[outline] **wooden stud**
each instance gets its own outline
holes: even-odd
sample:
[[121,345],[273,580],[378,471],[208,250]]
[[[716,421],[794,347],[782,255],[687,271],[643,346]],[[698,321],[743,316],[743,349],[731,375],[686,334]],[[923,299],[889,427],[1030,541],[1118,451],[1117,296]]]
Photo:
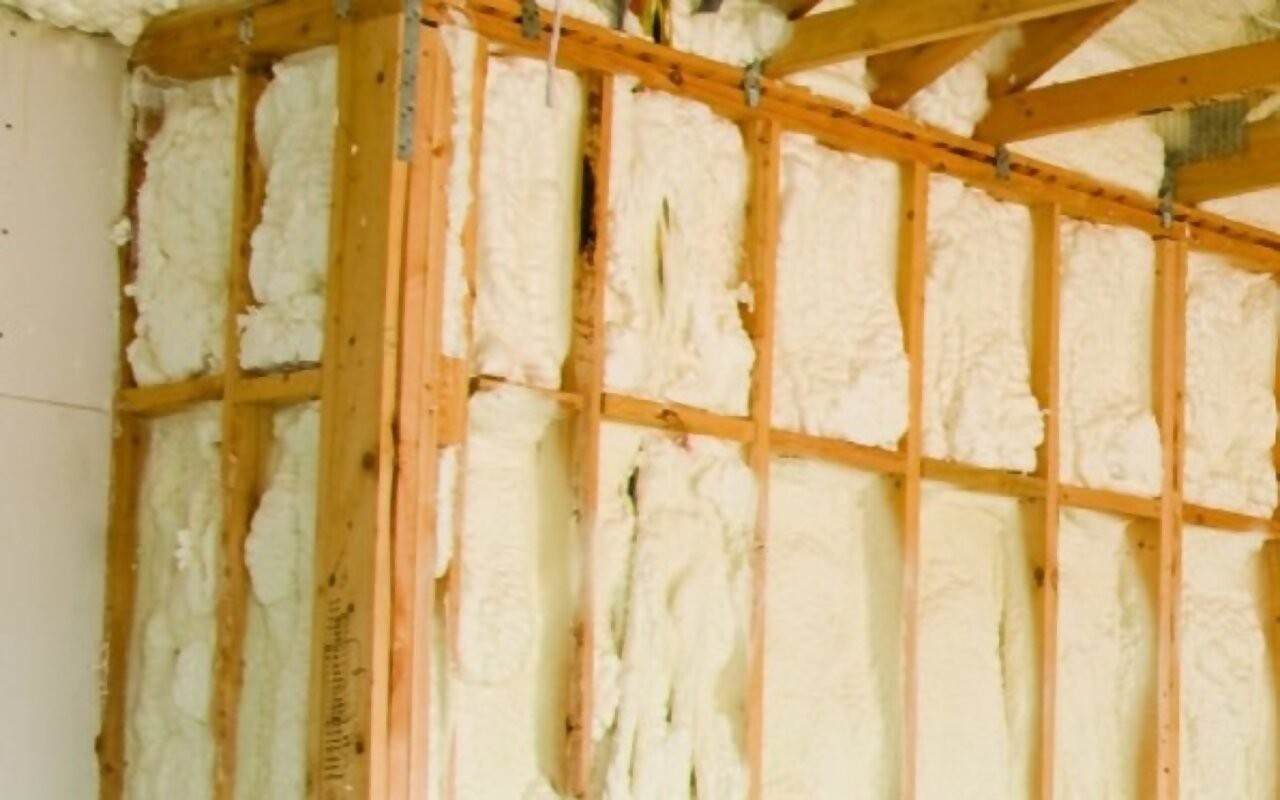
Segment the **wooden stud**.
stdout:
[[309,766],[311,790],[318,797],[385,797],[389,794],[387,741],[391,634],[391,541],[397,371],[397,323],[407,169],[395,156],[403,24],[398,15],[342,23],[339,35],[339,116],[335,149],[334,192],[322,376],[314,620],[312,649]]
[[812,15],[795,23],[789,41],[769,58],[767,68],[770,75],[779,76],[847,60],[969,35],[1034,19],[1066,13],[1103,4],[1107,0],[1008,0],[999,4],[977,0],[921,0],[908,4],[886,0],[873,0],[853,7]]
[[577,648],[575,684],[570,688],[566,778],[570,793],[582,797],[589,795],[594,755],[592,732],[595,684],[595,601],[596,530],[599,508],[599,477],[604,369],[606,270],[609,245],[609,221],[615,80],[612,75],[592,74],[587,77],[586,120],[583,147],[582,200],[584,204],[574,284],[573,328],[569,360],[566,365],[564,387],[581,401],[581,412],[577,415],[574,444],[574,475],[578,531],[581,537],[582,575],[580,614],[574,634]]
[[408,166],[408,192],[403,245],[398,394],[392,581],[392,626],[388,741],[390,797],[399,800],[424,797],[430,784],[426,755],[429,751],[434,588],[429,576],[434,575],[438,508],[439,420],[441,404],[441,320],[443,306],[448,175],[452,156],[451,127],[453,112],[451,74],[445,43],[437,28],[422,29],[419,49],[409,57],[417,59],[413,154]]
[[1022,43],[1010,57],[1002,70],[989,80],[989,91],[992,97],[999,97],[1025,90],[1078,48],[1089,38],[1131,5],[1134,0],[1121,0],[1063,15],[1028,22],[1022,26]]
[[748,669],[746,733],[747,760],[750,771],[748,797],[758,800],[763,796],[763,752],[767,569],[775,316],[775,294],[780,202],[781,130],[778,124],[761,120],[744,127],[751,180],[743,280],[751,287],[751,304],[743,308],[744,326],[751,339],[756,357],[751,379],[750,407],[753,432],[748,459],[757,484],[757,509],[753,555],[753,588]]
[[1263,42],[1124,70],[1012,94],[993,101],[986,116],[977,128],[976,137],[984,141],[1006,143],[1188,107],[1193,105],[1240,96],[1248,92],[1280,86],[1280,40]]
[[1183,407],[1185,351],[1186,245],[1177,241],[1161,240],[1157,242],[1157,265],[1158,269],[1155,405],[1160,423],[1164,471],[1161,496],[1158,597],[1157,760],[1156,793],[1159,798],[1179,797],[1179,746],[1180,682],[1179,669],[1182,521],[1182,468],[1184,433]]
[[[118,800],[123,797],[126,766],[125,746],[127,714],[128,659],[132,641],[136,581],[137,537],[137,509],[146,448],[146,426],[126,408],[125,395],[131,390],[126,388],[117,394],[114,411],[104,591],[102,703],[100,729],[95,745],[99,771],[99,795],[102,800]],[[126,186],[126,215],[136,236],[117,250],[119,313],[117,333],[117,366],[122,386],[130,387],[133,377],[126,350],[133,337],[137,306],[124,290],[134,279],[137,266],[138,194],[145,176],[145,152],[147,138],[145,134],[130,140]],[[143,132],[156,128],[156,120],[148,120],[145,111],[139,111]]]
[[1040,798],[1051,800],[1054,795],[1058,643],[1058,541],[1060,517],[1060,467],[1059,463],[1060,399],[1059,373],[1061,312],[1060,209],[1051,205],[1033,208],[1035,263],[1033,295],[1033,324],[1031,386],[1038,403],[1044,411],[1044,440],[1037,454],[1037,476],[1044,480],[1043,517],[1043,539],[1044,561],[1039,582],[1043,593],[1042,608],[1041,669]]
[[239,317],[253,302],[249,279],[250,237],[260,218],[266,180],[254,138],[255,109],[269,79],[265,73],[243,63],[237,79],[237,112],[232,224],[227,299],[224,324],[224,382],[221,412],[222,438],[220,447],[223,520],[220,545],[214,683],[211,714],[215,753],[213,797],[217,800],[230,800],[234,797],[238,733],[237,724],[243,677],[243,649],[249,586],[244,550],[272,432],[270,415],[258,406],[237,404],[233,400],[241,379]]
[[929,173],[923,164],[913,161],[902,164],[897,293],[899,312],[903,319],[904,341],[909,364],[908,383],[908,427],[901,446],[905,461],[900,493],[903,552],[903,602],[902,615],[903,637],[903,724],[901,797],[905,800],[914,800],[916,793],[918,734],[918,646],[921,494],[923,471],[924,335]]

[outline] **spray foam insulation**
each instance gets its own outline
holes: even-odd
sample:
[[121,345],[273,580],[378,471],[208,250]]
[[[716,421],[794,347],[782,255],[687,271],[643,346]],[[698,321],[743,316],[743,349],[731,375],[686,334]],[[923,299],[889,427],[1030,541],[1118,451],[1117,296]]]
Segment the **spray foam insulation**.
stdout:
[[773,416],[778,427],[894,449],[907,426],[907,362],[896,298],[900,169],[895,163],[835,152],[806,137],[786,135],[782,144],[781,211],[777,260]]
[[[548,89],[546,64],[525,58],[493,58],[489,61],[481,155],[478,216],[477,276],[475,315],[475,364],[479,372],[546,387],[558,387],[570,337],[573,269],[576,255],[584,93],[580,78],[572,73],[557,69]],[[547,106],[547,91],[552,91],[553,105]],[[449,295],[456,306],[457,293]]]
[[559,798],[565,783],[560,771],[565,744],[567,695],[572,664],[572,630],[577,602],[577,579],[572,552],[575,540],[569,473],[568,427],[556,419],[556,406],[546,399],[512,387],[473,396],[470,405],[464,496],[465,521],[454,566],[460,570],[455,657],[448,671],[448,723],[456,751],[455,780],[459,798]]
[[261,220],[252,235],[249,275],[254,304],[239,320],[242,334],[240,360],[244,368],[257,369],[321,361],[324,305],[324,287],[328,264],[334,139],[337,120],[336,91],[337,54],[335,48],[322,48],[285,59],[274,67],[274,76],[259,101],[255,115],[255,140],[266,175],[266,193]]
[[145,174],[137,199],[137,274],[125,291],[136,302],[135,338],[128,345],[127,356],[137,383],[153,385],[222,369],[226,299],[232,223],[233,166],[235,149],[236,87],[234,79],[224,78],[160,89],[135,76],[132,88],[135,103],[143,114],[160,114],[163,124],[147,144]]
[[1154,242],[1142,232],[1066,219],[1061,228],[1060,429],[1060,478],[1070,484],[1147,496],[1159,494],[1162,477],[1161,440],[1152,405],[1155,259]]
[[1036,741],[1039,722],[1039,576],[1043,575],[1043,554],[1035,551],[1039,534],[1024,525],[1022,507],[1015,499],[975,494],[926,483],[921,508],[918,656],[918,789],[919,797],[969,799],[1031,796],[1037,773]]
[[1277,792],[1275,642],[1265,631],[1275,627],[1274,587],[1267,578],[1263,560],[1264,537],[1254,534],[1229,535],[1190,525],[1183,533],[1184,578],[1181,609],[1181,798],[1193,800],[1230,797],[1249,798],[1275,797]]
[[[475,71],[479,50],[477,35],[459,25],[446,25],[439,28],[450,62],[452,115],[450,130],[451,146],[449,164],[445,241],[445,266],[441,329],[441,344],[443,356],[459,359],[468,359],[464,313],[469,290],[466,282],[464,236],[467,222],[474,210],[475,200],[471,182],[473,129],[472,111],[475,94]],[[496,119],[488,124],[499,124]]]
[[1273,276],[1246,272],[1219,256],[1195,253],[1189,256],[1186,311],[1185,497],[1191,502],[1269,518],[1277,503],[1277,486],[1272,454],[1277,421],[1275,383],[1278,295]]
[[246,615],[243,682],[238,719],[235,797],[245,800],[256,798],[302,798],[306,792],[308,690],[310,685],[311,640],[319,411],[316,403],[276,411],[273,421],[273,444],[265,491],[255,512],[244,548],[250,588]]
[[220,420],[218,405],[209,405],[151,422],[139,497],[137,531],[136,589],[126,697],[126,753],[125,796],[131,800],[169,800],[176,797],[199,799],[212,797],[214,745],[209,716],[213,684],[219,545],[222,524],[219,450]]
[[592,728],[596,757],[593,795],[608,798],[738,798],[746,796],[748,778],[744,741],[756,486],[739,446],[695,435],[678,440],[660,434],[608,423],[602,430],[600,508],[595,540],[595,692]]
[[763,786],[765,798],[896,798],[900,795],[902,685],[901,632],[902,561],[900,533],[894,517],[895,494],[890,479],[834,465],[780,458],[772,463],[766,587]]
[[739,128],[701,105],[657,92],[639,90],[632,78],[620,77],[616,80],[607,263],[605,384],[610,390],[696,406],[731,414],[746,414],[753,351],[739,314],[738,303],[751,301],[740,275],[748,181],[745,145]]
[[1032,231],[1029,210],[1024,206],[999,201],[948,176],[933,175],[930,180],[925,317],[923,431],[925,455],[982,466],[1030,472],[1035,466],[1035,451],[1043,437],[1043,422],[1029,383],[1030,284],[1032,271]]
[[1154,795],[1155,745],[1158,558],[1158,526],[1085,510],[1066,509],[1061,512],[1059,535],[1059,598],[1054,795],[1065,800],[1150,797]]

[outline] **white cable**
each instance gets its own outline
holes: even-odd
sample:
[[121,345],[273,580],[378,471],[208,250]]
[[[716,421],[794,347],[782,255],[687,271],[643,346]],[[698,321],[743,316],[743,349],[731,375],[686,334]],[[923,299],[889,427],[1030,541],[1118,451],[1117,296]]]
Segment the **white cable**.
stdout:
[[554,7],[554,17],[547,63],[546,90],[546,105],[549,109],[554,107],[554,73],[561,33],[562,19],[562,0],[555,0]]

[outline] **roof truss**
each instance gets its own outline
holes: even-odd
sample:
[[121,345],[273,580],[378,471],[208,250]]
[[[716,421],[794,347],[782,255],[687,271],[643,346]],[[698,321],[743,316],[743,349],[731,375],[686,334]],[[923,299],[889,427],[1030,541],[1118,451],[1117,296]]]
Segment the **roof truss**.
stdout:
[[1191,163],[1178,169],[1175,180],[1176,194],[1181,202],[1196,203],[1280,185],[1280,118],[1250,125],[1246,130],[1246,148],[1241,154]]

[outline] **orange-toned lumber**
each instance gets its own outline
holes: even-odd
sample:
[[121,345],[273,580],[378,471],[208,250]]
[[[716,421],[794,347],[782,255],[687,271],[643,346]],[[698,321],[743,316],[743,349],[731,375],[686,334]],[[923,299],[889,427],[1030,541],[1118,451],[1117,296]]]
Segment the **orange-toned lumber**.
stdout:
[[391,632],[391,543],[398,358],[398,325],[407,167],[395,157],[402,29],[400,16],[342,22],[339,35],[338,108],[322,378],[317,528],[309,725],[308,775],[312,794],[322,797],[387,797]]
[[873,55],[867,59],[867,67],[876,80],[875,88],[871,95],[875,104],[891,108],[900,108],[911,98],[984,45],[998,32],[993,28],[966,35],[933,42],[906,49]]
[[587,101],[583,151],[582,200],[584,204],[575,273],[573,324],[570,357],[566,365],[564,387],[580,398],[581,410],[575,421],[574,454],[574,486],[582,560],[583,581],[579,617],[575,623],[576,659],[575,686],[571,686],[566,776],[570,792],[583,797],[589,792],[593,760],[592,721],[594,710],[596,529],[599,505],[599,476],[604,368],[605,319],[604,315],[605,273],[609,243],[609,208],[614,96],[614,81],[611,75],[587,75]]
[[902,453],[864,445],[789,431],[774,429],[771,434],[771,444],[774,455],[827,461],[883,474],[901,474],[905,468],[905,459]]
[[781,128],[775,123],[760,119],[744,127],[749,164],[751,191],[749,199],[743,276],[751,291],[752,303],[742,309],[745,325],[756,355],[751,379],[750,410],[754,433],[747,456],[757,484],[757,508],[753,566],[754,583],[748,662],[746,745],[750,772],[748,797],[758,800],[763,796],[763,724],[766,615],[766,564],[768,535],[775,321],[775,295],[780,199]]
[[1059,463],[1061,276],[1060,236],[1061,216],[1058,207],[1051,205],[1033,208],[1035,265],[1033,279],[1031,389],[1044,413],[1044,440],[1037,454],[1037,475],[1044,481],[1043,516],[1043,561],[1040,584],[1042,591],[1040,781],[1040,798],[1052,800],[1054,793],[1058,642],[1058,545],[1060,514],[1060,467]]
[[318,399],[321,391],[321,370],[317,367],[240,377],[234,388],[233,402],[273,406],[283,406]]
[[[99,773],[99,796],[104,800],[117,800],[123,796],[126,764],[125,742],[128,657],[132,636],[136,579],[137,508],[146,444],[146,426],[125,408],[126,389],[117,394],[114,412],[104,590],[102,698],[100,729],[95,744]],[[117,263],[120,311],[118,317],[117,366],[122,386],[129,386],[133,380],[126,349],[133,336],[138,308],[123,289],[132,283],[136,270],[137,239],[118,248]],[[138,228],[137,197],[145,176],[146,136],[131,138],[127,164],[125,213],[135,232]],[[139,120],[143,131],[155,124],[143,112]]]
[[[215,765],[213,795],[216,800],[233,800],[235,789],[239,705],[243,678],[243,648],[249,587],[244,549],[270,442],[270,416],[259,406],[227,402],[221,404],[221,487],[223,516],[220,549],[212,714]],[[269,76],[265,72],[243,64],[238,76],[234,190],[229,271],[224,326],[224,399],[233,399],[242,378],[239,361],[239,317],[253,302],[249,281],[250,237],[258,222],[265,193],[265,174],[254,139],[254,113]]]
[[1161,504],[1158,498],[1138,497],[1118,492],[1067,485],[1061,485],[1060,490],[1060,502],[1062,506],[1086,509],[1130,517],[1155,520],[1159,519]]
[[1121,0],[1103,5],[1026,23],[1021,27],[1022,43],[1008,59],[1003,69],[989,79],[989,91],[992,97],[999,97],[1026,89],[1079,47],[1089,38],[1131,5],[1134,0]]
[[115,407],[119,412],[141,417],[159,416],[176,412],[195,404],[220,398],[223,394],[225,381],[222,375],[208,375],[170,383],[130,387],[119,390]]
[[916,161],[902,164],[897,299],[903,321],[904,341],[908,358],[908,428],[901,445],[905,460],[900,492],[903,553],[903,737],[903,771],[900,794],[906,800],[914,800],[916,793],[918,738],[918,587],[920,568],[920,524],[923,457],[924,348],[925,276],[927,265],[927,229],[929,176],[925,166]]
[[1157,758],[1156,792],[1160,798],[1176,798],[1179,794],[1179,747],[1180,671],[1179,667],[1182,528],[1182,469],[1184,434],[1183,403],[1184,387],[1185,339],[1186,246],[1176,241],[1160,240],[1157,244],[1157,285],[1155,403],[1161,431],[1164,473],[1161,491],[1158,597]]
[[1280,185],[1280,118],[1249,124],[1246,129],[1246,147],[1242,153],[1191,163],[1177,169],[1174,185],[1177,197],[1181,202],[1196,203]]
[[1103,4],[1108,0],[1005,0],[996,4],[985,0],[917,0],[907,3],[890,0],[870,0],[852,7],[811,15],[795,23],[789,41],[769,58],[767,69],[770,75],[785,75],[852,59],[970,35],[1026,21],[1070,12]]
[[1280,41],[1270,40],[1067,82],[1011,94],[994,100],[985,118],[977,127],[976,138],[990,142],[1006,143],[1143,116],[1244,95],[1249,92],[1280,86]]
[[417,60],[413,151],[408,168],[399,311],[399,379],[398,394],[393,551],[388,753],[390,798],[397,800],[425,797],[428,787],[429,718],[434,593],[432,583],[437,537],[438,421],[441,404],[440,358],[447,209],[446,191],[451,153],[450,128],[453,116],[450,67],[443,39],[438,29],[421,29],[417,51],[410,55]]
[[749,418],[727,416],[680,404],[660,402],[606,392],[603,397],[603,417],[607,420],[663,430],[678,434],[701,434],[746,443],[752,442],[755,435],[754,425]]

